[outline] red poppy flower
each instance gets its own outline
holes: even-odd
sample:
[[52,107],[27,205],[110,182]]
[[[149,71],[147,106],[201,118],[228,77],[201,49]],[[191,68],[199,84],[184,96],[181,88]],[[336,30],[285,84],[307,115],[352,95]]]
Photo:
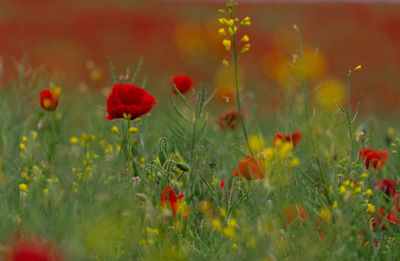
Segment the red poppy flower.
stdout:
[[45,110],[51,111],[52,110],[56,109],[59,103],[59,97],[61,92],[61,88],[55,87],[57,88],[48,88],[41,91],[40,92],[39,94],[41,107]]
[[395,180],[383,179],[382,180],[374,182],[374,186],[378,187],[378,188],[386,194],[390,196],[394,196],[396,193],[398,185],[396,181]]
[[[173,78],[173,85],[175,85],[176,87],[182,94],[187,92],[194,84],[194,82],[191,77],[184,75],[178,75]],[[177,93],[174,87],[175,86],[172,86],[172,91],[175,95]]]
[[274,137],[274,145],[276,144],[277,140],[285,141],[288,142],[292,142],[294,148],[296,146],[301,139],[302,137],[302,132],[300,131],[295,131],[291,134],[282,135],[281,133],[277,133]]
[[224,189],[225,185],[225,179],[222,179],[220,182],[220,188],[223,189]]
[[[236,169],[233,174],[234,177],[242,177],[248,180],[259,179],[263,179],[265,175],[265,171],[262,162],[255,156],[255,162],[250,154],[249,156],[244,159],[240,161]],[[261,170],[263,172],[260,172],[260,168]]]
[[4,257],[4,261],[59,261],[63,260],[60,253],[49,243],[39,237],[30,237],[26,238],[17,238],[14,242],[10,243],[6,250]]
[[166,206],[171,208],[174,217],[176,217],[176,213],[178,209],[179,205],[179,203],[182,199],[184,196],[182,193],[177,197],[172,187],[170,186],[166,186],[162,193],[161,198],[161,202],[160,202],[162,207]]
[[373,213],[369,213],[370,217],[371,215],[371,219],[372,227],[375,229],[377,227],[381,229],[382,231],[386,230],[386,226],[390,224],[396,224],[396,216],[394,213],[390,212],[386,215],[385,211],[383,209],[379,208],[376,214],[374,215],[371,214]]
[[365,163],[367,169],[369,169],[370,165],[372,164],[375,169],[379,169],[383,167],[389,155],[388,151],[384,150],[380,150],[368,148],[367,148],[363,150],[359,150],[359,155],[363,160]]
[[321,217],[317,217],[315,220],[315,226],[317,229],[317,231],[321,241],[325,241],[327,234],[327,222]]
[[301,206],[290,205],[286,207],[283,214],[284,214],[283,221],[286,227],[287,226],[291,224],[295,221],[297,221],[296,223],[297,225],[301,225],[307,220],[308,214],[306,210]]
[[157,102],[154,97],[145,90],[136,86],[129,84],[125,84],[115,83],[111,92],[107,100],[107,112],[108,114],[105,118],[110,121],[115,119],[124,118],[124,115],[130,119],[134,119],[143,115],[147,114]]
[[[240,115],[238,110],[231,110],[220,115],[217,120],[217,123],[220,129],[222,130],[226,128],[233,130],[237,127],[240,121]],[[244,112],[244,117],[246,114],[246,112]]]

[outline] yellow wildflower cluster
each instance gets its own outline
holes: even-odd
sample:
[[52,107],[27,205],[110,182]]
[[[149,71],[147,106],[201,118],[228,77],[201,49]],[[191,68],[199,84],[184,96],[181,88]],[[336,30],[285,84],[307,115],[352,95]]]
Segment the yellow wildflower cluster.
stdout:
[[[218,22],[223,26],[218,31],[219,35],[226,38],[222,40],[222,44],[227,51],[231,51],[233,45],[233,51],[234,55],[237,55],[238,44],[237,41],[237,31],[240,26],[247,26],[251,25],[250,17],[246,17],[240,21],[239,19],[234,17],[234,12],[238,5],[237,3],[232,0],[227,3],[227,9],[220,9],[218,10],[221,14],[225,16],[218,19]],[[246,53],[250,48],[251,44],[249,43],[250,39],[248,35],[243,35],[240,41],[244,44],[240,52],[242,54]],[[225,58],[222,63],[226,66],[230,64]]]
[[292,155],[292,152],[293,146],[291,142],[284,142],[280,140],[277,140],[274,147],[268,147],[263,150],[261,155],[264,160],[264,165],[267,169],[269,168],[270,169],[274,167],[274,164],[277,164],[286,166],[290,168],[297,167],[300,163],[300,162],[299,158]]

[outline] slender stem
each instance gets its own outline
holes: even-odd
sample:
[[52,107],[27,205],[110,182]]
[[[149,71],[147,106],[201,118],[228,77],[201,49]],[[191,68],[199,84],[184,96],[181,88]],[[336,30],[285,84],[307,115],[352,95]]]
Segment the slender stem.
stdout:
[[301,67],[301,75],[302,89],[304,101],[305,112],[307,119],[308,117],[309,112],[308,99],[308,95],[306,83],[305,78],[305,65],[303,47],[303,43],[299,28],[296,25],[295,28],[296,31],[299,44],[299,52]]
[[346,93],[347,99],[347,107],[345,111],[345,112],[347,119],[348,135],[350,136],[352,149],[352,153],[351,157],[354,161],[356,153],[354,137],[352,129],[352,124],[350,106],[350,88],[352,75],[350,70],[348,74],[347,91],[347,95]]
[[[128,142],[128,165],[129,163],[128,168],[128,175],[130,175],[131,173],[130,168],[131,170],[131,136],[129,131],[130,127],[130,119],[127,120],[128,124],[127,134],[128,138],[127,136]],[[134,177],[132,175],[130,176]]]
[[[254,154],[251,149],[245,124],[243,113],[240,100],[239,80],[238,71],[238,60],[237,49],[236,36],[236,32],[234,32],[232,36],[233,48],[234,68],[235,81],[236,97],[236,101],[240,117],[240,121],[242,128],[247,147],[249,151],[253,161],[254,161],[260,173],[263,173],[262,169],[259,165],[255,158]],[[231,20],[233,17],[233,13],[231,13]]]

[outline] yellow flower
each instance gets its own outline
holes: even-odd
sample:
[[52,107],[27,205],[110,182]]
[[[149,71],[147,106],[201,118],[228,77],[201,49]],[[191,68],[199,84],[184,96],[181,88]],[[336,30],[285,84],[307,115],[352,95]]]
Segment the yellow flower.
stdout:
[[26,147],[24,143],[20,143],[19,148],[22,150],[26,151]]
[[373,204],[367,203],[367,207],[366,212],[369,213],[371,212],[372,213],[376,212],[376,208]]
[[393,137],[395,134],[395,129],[393,127],[389,127],[387,130],[387,133],[389,137]]
[[47,195],[49,191],[48,191],[47,187],[46,189],[42,189],[44,190],[42,191],[44,195]]
[[33,140],[36,140],[37,136],[38,135],[36,131],[31,131],[31,135]]
[[332,206],[335,210],[338,206],[338,202],[336,201],[334,201]]
[[323,208],[320,210],[320,214],[321,218],[325,219],[326,220],[331,220],[331,213],[329,209],[327,208]]
[[242,49],[241,52],[243,54],[248,51],[249,51],[251,44],[247,43],[249,44],[245,44]]
[[222,42],[222,43],[227,51],[230,51],[231,45],[231,41],[227,39],[224,39]]
[[219,23],[223,25],[228,23],[228,20],[225,18],[220,18],[218,19]]
[[222,230],[222,225],[220,220],[216,218],[212,220],[212,226],[217,230],[215,231],[221,232]]
[[359,71],[362,67],[363,66],[359,65],[355,67],[354,72],[355,72]]
[[244,25],[247,26],[251,25],[250,17],[246,16],[248,17],[246,17],[241,21],[240,25]]
[[249,39],[248,35],[244,35],[241,40],[243,42],[249,42],[250,39]]
[[130,127],[129,130],[130,133],[134,133],[133,134],[138,132],[138,128],[134,127]]
[[222,62],[223,65],[227,67],[229,66],[229,62],[225,59],[223,59]]
[[285,142],[279,147],[278,148],[278,157],[280,161],[284,161],[283,160],[291,155],[291,151],[293,147],[293,144],[290,142]]
[[360,178],[367,178],[368,176],[368,174],[366,173],[362,173],[360,176]]
[[294,157],[289,163],[289,167],[294,167],[298,166],[300,162],[299,159],[300,158]]
[[28,192],[29,190],[28,191],[28,187],[25,183],[21,183],[20,185],[19,183],[19,189],[22,191]]
[[236,243],[233,243],[232,245],[232,249],[237,249],[238,247]]
[[257,134],[250,136],[249,141],[249,146],[252,152],[257,153],[263,151],[264,145],[264,138],[260,135]]
[[345,186],[340,186],[339,189],[339,193],[342,195],[346,194],[347,191],[346,190]]
[[373,193],[371,189],[367,189],[363,194],[363,196],[373,196]]
[[113,133],[118,135],[119,131],[117,126],[112,126],[111,130]]
[[71,137],[70,139],[70,143],[73,144],[78,144],[79,143],[79,139],[76,137]]
[[224,36],[226,36],[226,32],[225,32],[224,28],[220,28],[218,31],[219,35]]
[[22,137],[22,142],[28,142],[28,138],[25,136]]

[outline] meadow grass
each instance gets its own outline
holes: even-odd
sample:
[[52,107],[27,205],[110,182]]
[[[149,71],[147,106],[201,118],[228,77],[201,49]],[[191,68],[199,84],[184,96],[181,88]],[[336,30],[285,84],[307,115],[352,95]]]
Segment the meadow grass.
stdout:
[[[233,120],[235,128],[219,129],[212,99],[215,94],[210,88],[198,85],[183,95],[175,85],[169,99],[161,97],[151,112],[133,120],[121,119],[106,121],[106,97],[97,91],[67,88],[61,93],[59,106],[53,111],[42,110],[38,98],[39,91],[50,85],[50,77],[39,70],[28,72],[22,68],[15,79],[1,85],[0,100],[0,249],[0,255],[7,252],[15,238],[39,235],[47,240],[68,260],[340,260],[392,260],[400,257],[398,197],[395,183],[393,192],[388,191],[388,185],[379,185],[382,179],[398,181],[400,141],[386,120],[367,115],[355,117],[358,105],[351,105],[348,99],[345,107],[329,113],[308,101],[305,69],[289,104],[282,100],[284,111],[269,118],[254,114],[254,100],[240,99],[237,68],[239,48],[224,41],[224,47],[233,53],[237,103],[248,110],[247,115],[239,106],[239,116]],[[388,161],[378,156],[370,160],[369,170],[357,151],[369,148],[389,151]],[[228,19],[234,19],[234,2],[229,0],[227,11],[231,17],[221,23],[227,26],[225,34],[236,44],[236,20],[231,24]],[[247,180],[243,175],[252,165],[237,166],[248,154],[253,163],[258,159]],[[295,145],[293,136],[285,140],[284,135],[300,130],[303,138]],[[114,82],[128,82],[116,76],[115,69],[111,67]],[[174,192],[163,199],[164,192],[170,185]],[[350,71],[347,97],[350,97],[350,78],[358,69]],[[168,203],[181,192],[183,199]],[[265,174],[258,178],[255,174],[265,168]],[[151,94],[152,86],[143,86]],[[232,177],[235,170],[240,172],[238,177]],[[283,139],[275,138],[281,132]]]

